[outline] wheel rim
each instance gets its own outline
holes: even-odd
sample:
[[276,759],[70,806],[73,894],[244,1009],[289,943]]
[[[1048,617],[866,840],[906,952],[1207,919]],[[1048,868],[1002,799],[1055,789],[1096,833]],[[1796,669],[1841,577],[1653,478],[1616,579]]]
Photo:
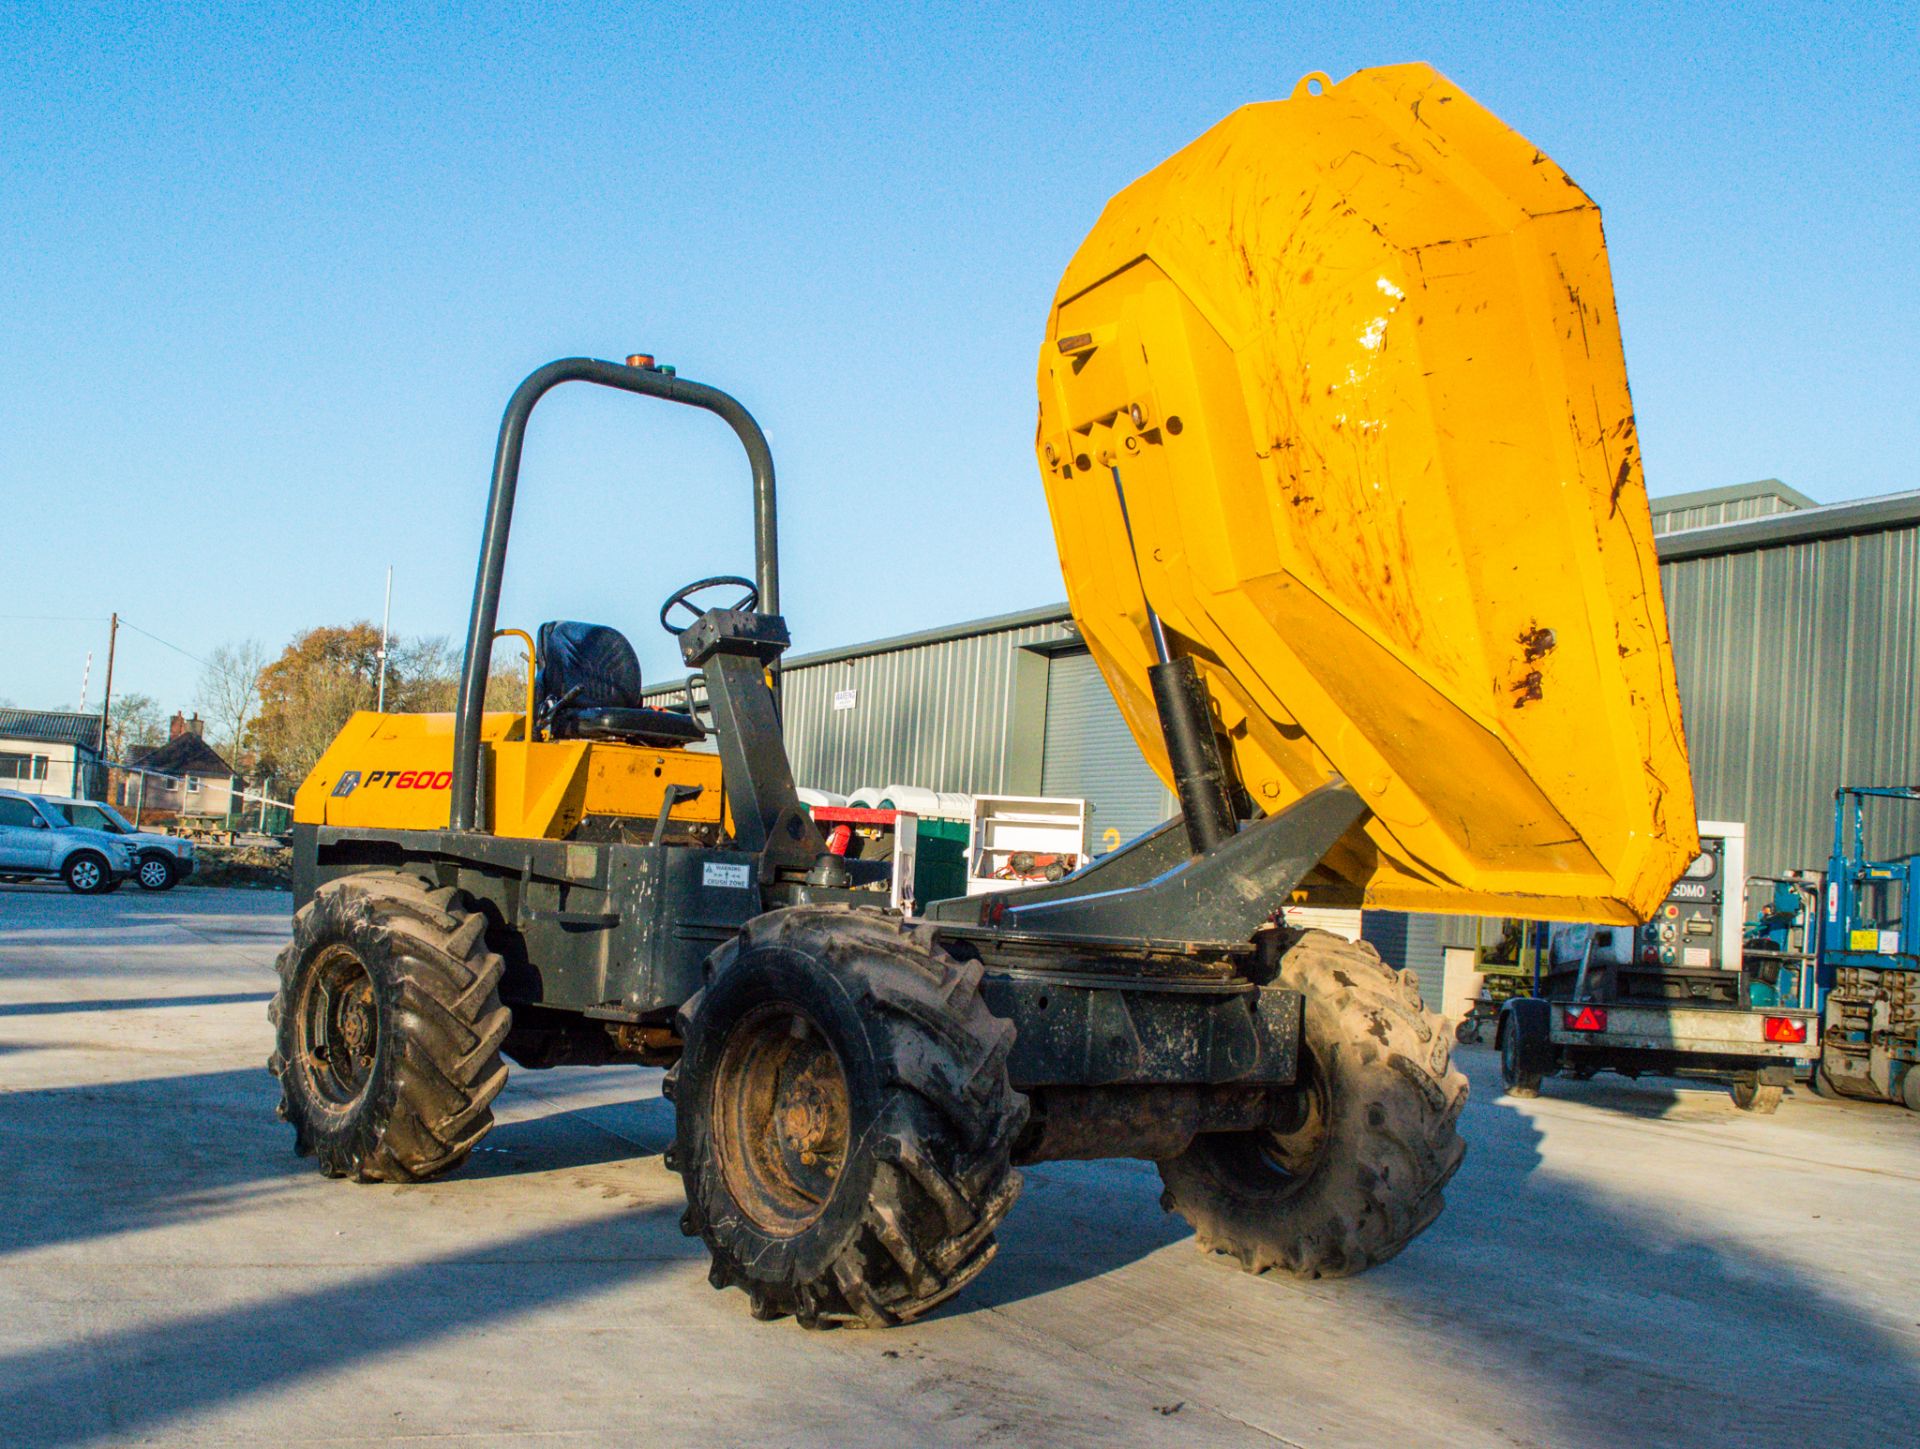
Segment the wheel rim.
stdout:
[[139,879],[142,885],[149,888],[158,888],[166,883],[169,869],[163,861],[149,860],[141,864]]
[[809,1015],[787,1005],[764,1006],[742,1019],[730,1033],[714,1075],[713,1128],[715,1153],[731,1196],[757,1227],[774,1236],[792,1236],[820,1218],[845,1165],[850,1136],[850,1098],[845,1072],[836,1053]]
[[71,876],[73,883],[83,891],[91,891],[97,889],[101,880],[101,873],[97,864],[90,860],[83,860],[76,863],[72,868]]
[[1331,1135],[1332,1103],[1328,1079],[1309,1050],[1301,1053],[1299,1087],[1283,1099],[1274,1120],[1263,1130],[1205,1135],[1197,1140],[1210,1146],[1222,1171],[1245,1192],[1268,1198],[1289,1196],[1300,1190],[1323,1161]]
[[345,947],[335,947],[316,962],[310,973],[297,1019],[300,1033],[296,1051],[310,1085],[321,1099],[339,1108],[351,1105],[363,1095],[371,1079],[379,1048],[380,1016],[372,980],[358,956]]

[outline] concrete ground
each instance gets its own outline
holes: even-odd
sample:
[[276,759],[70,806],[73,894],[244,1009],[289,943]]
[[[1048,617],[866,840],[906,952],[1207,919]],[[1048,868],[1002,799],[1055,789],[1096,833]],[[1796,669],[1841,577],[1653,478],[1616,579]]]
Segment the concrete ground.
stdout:
[[1396,1261],[1350,1282],[1257,1281],[1199,1255],[1181,1224],[1159,1212],[1154,1170],[1139,1163],[1051,1165],[1032,1170],[986,1276],[933,1319],[899,1331],[818,1333],[750,1320],[741,1294],[712,1292],[699,1246],[679,1234],[680,1186],[658,1157],[672,1125],[653,1070],[517,1072],[500,1102],[500,1125],[467,1169],[415,1188],[328,1183],[294,1155],[265,1070],[272,959],[286,935],[286,895],[210,889],[86,900],[52,887],[0,887],[0,1441],[12,1444],[472,1441],[483,1443],[1570,1445],[1912,1444],[1920,1407],[1920,1118],[1897,1108],[1832,1104],[1795,1092],[1774,1119],[1742,1117],[1721,1092],[1691,1086],[1553,1082],[1538,1102],[1502,1101],[1490,1052],[1468,1048],[1470,1153],[1439,1223]]

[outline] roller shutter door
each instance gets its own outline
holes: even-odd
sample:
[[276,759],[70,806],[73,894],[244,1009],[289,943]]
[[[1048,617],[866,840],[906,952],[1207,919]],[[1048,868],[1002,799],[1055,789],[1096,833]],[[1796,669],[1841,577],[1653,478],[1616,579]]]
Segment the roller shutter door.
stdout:
[[1152,828],[1175,813],[1174,799],[1147,765],[1090,655],[1083,651],[1053,656],[1049,663],[1047,707],[1042,767],[1042,795],[1086,799],[1089,805],[1088,844],[1093,854],[1102,854]]
[[1413,914],[1371,910],[1363,913],[1361,937],[1377,948],[1384,962],[1398,970],[1413,970],[1419,983],[1423,1000],[1430,1008],[1437,1010],[1443,998],[1444,976],[1444,948],[1441,943],[1442,917],[1430,914]]

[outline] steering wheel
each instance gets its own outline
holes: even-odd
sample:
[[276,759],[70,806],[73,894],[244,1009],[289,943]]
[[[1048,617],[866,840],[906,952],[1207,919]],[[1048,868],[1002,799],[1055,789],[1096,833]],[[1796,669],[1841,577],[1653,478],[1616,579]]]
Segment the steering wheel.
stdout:
[[[708,589],[731,586],[744,591],[737,601],[724,607],[734,611],[754,611],[759,605],[759,588],[750,580],[737,576],[715,576],[693,582],[675,591],[662,605],[659,616],[661,625],[668,633],[677,637],[701,618],[707,611],[691,602],[692,596]],[[690,617],[683,623],[676,623],[671,615],[676,608],[685,610]]]

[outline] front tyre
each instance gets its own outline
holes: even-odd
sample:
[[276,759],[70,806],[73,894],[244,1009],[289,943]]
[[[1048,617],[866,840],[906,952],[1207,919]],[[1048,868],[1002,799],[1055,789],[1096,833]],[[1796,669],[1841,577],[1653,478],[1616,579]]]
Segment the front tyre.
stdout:
[[296,1152],[315,1157],[324,1174],[367,1182],[413,1182],[457,1167],[492,1124],[490,1105],[508,1077],[498,1053],[511,1021],[497,990],[504,963],[483,944],[484,917],[462,909],[456,892],[401,875],[380,873],[344,877],[324,884],[295,916],[292,941],[279,956],[280,987],[268,1014],[277,1027],[276,1049],[268,1065],[284,1091],[278,1112],[294,1126]]
[[134,877],[142,890],[160,892],[171,889],[179,878],[172,860],[160,855],[152,855],[139,860]]
[[62,868],[62,879],[70,891],[83,895],[106,894],[114,883],[108,863],[104,857],[92,851],[80,851],[70,858]]
[[1347,1276],[1388,1260],[1433,1222],[1443,1207],[1442,1189],[1460,1165],[1466,1149],[1455,1128],[1469,1088],[1464,1076],[1452,1067],[1445,1023],[1424,1008],[1413,976],[1386,966],[1371,946],[1318,931],[1303,932],[1283,957],[1276,982],[1306,995],[1299,1086],[1267,1129],[1254,1132],[1202,1133],[1181,1156],[1159,1164],[1165,1190],[1161,1204],[1192,1224],[1201,1249],[1234,1259],[1249,1273],[1278,1269],[1306,1278]]
[[677,1110],[676,1140],[668,1164],[684,1178],[688,1206],[681,1226],[710,1249],[712,1284],[744,1288],[758,1319],[795,1315],[806,1327],[891,1325],[914,1319],[960,1290],[983,1270],[996,1251],[993,1234],[1019,1192],[1010,1151],[1027,1109],[1006,1075],[1013,1027],[989,1013],[979,993],[981,967],[952,959],[922,931],[879,912],[803,906],[761,915],[709,960],[707,983],[679,1014],[685,1053],[666,1081]]

